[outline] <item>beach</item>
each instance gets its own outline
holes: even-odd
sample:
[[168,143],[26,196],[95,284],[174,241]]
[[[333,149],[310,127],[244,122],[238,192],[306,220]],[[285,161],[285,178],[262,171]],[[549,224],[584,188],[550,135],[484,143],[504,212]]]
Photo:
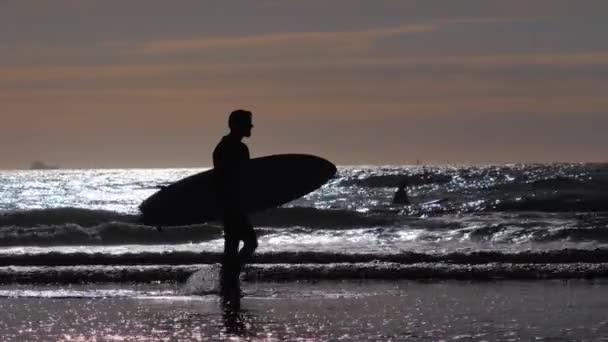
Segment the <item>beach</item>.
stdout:
[[608,280],[490,281],[364,281],[282,282],[243,282],[243,289],[246,294],[238,311],[224,310],[219,297],[213,294],[199,296],[181,294],[184,284],[166,283],[131,285],[114,283],[64,286],[13,285],[1,287],[0,311],[4,314],[0,324],[0,333],[5,341],[193,341],[219,340],[316,341],[334,340],[409,341],[469,340],[478,341],[608,341]]
[[0,342],[113,341],[608,341],[608,133],[608,1],[388,0],[327,1],[247,0],[225,1],[96,0],[80,1],[0,0],[0,327]]

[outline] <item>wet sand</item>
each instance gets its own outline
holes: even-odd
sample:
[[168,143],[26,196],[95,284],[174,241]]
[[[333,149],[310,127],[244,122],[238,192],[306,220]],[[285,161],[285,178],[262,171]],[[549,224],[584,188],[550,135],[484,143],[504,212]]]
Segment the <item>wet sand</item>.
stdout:
[[573,341],[608,341],[608,280],[499,281],[487,282],[452,281],[375,281],[272,282],[244,283],[243,288],[247,296],[242,299],[240,312],[224,310],[216,295],[188,296],[179,294],[183,285],[175,284],[130,285],[120,284],[99,284],[72,286],[3,285],[0,289],[0,312],[0,336],[7,341],[193,341],[229,339],[236,340],[318,340],[431,341],[444,340],[507,341],[530,340]]

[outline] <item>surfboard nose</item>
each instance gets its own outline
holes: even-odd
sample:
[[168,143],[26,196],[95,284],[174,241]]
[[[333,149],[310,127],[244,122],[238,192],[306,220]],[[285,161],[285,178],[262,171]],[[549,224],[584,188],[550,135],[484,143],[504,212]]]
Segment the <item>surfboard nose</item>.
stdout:
[[289,155],[296,158],[297,162],[300,163],[302,168],[308,168],[310,172],[314,172],[315,176],[315,179],[321,182],[319,186],[323,184],[336,175],[338,170],[335,164],[325,158],[313,155],[302,154],[298,155]]
[[316,157],[320,159],[320,167],[323,168],[327,176],[327,178],[333,178],[337,173],[337,166],[328,160],[320,157]]

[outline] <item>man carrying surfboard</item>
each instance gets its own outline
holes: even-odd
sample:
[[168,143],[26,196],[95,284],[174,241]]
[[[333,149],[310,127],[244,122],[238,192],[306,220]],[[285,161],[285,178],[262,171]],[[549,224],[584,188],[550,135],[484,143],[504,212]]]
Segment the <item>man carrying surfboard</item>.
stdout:
[[[258,245],[256,233],[243,207],[239,194],[237,172],[240,166],[251,158],[247,145],[242,142],[243,138],[251,136],[252,122],[252,112],[244,110],[235,110],[229,115],[228,124],[231,132],[222,138],[213,152],[213,161],[216,172],[217,182],[220,188],[220,199],[223,209],[222,217],[224,228],[224,249],[220,279],[220,290],[225,299],[229,299],[240,296],[239,278],[242,265],[250,260]],[[239,251],[239,242],[243,241],[243,248]]]

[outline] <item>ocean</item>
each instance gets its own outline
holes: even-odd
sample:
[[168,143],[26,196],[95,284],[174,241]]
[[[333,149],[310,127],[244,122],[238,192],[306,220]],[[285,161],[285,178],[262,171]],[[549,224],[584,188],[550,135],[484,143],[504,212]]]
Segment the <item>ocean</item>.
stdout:
[[[539,165],[341,167],[336,177],[316,192],[277,209],[254,215],[252,219],[259,235],[260,245],[254,261],[256,278],[326,278],[580,278],[606,276],[608,267],[608,164],[551,164]],[[0,171],[0,263],[13,266],[0,268],[3,281],[70,282],[74,279],[126,281],[182,280],[185,275],[181,270],[194,265],[218,263],[223,246],[221,222],[181,227],[167,227],[161,230],[138,223],[138,205],[161,186],[201,171],[196,169],[78,170]],[[392,200],[396,188],[405,178],[409,182],[410,205],[393,205]],[[172,265],[170,273],[165,270],[165,265]]]
[[[259,248],[251,264],[244,269],[245,292],[250,291],[258,307],[267,307],[265,300],[288,295],[284,285],[264,285],[277,290],[271,294],[255,284],[290,284],[303,289],[299,297],[302,305],[309,299],[336,295],[348,304],[361,299],[356,293],[369,295],[370,289],[412,282],[441,282],[501,281],[505,282],[600,281],[608,276],[608,164],[515,164],[511,165],[381,166],[342,166],[335,177],[319,190],[284,206],[251,216],[259,237]],[[175,300],[198,301],[199,296],[213,295],[213,275],[221,256],[223,245],[221,222],[211,222],[198,225],[158,229],[138,223],[138,205],[160,187],[204,169],[92,169],[88,170],[44,170],[0,171],[0,295],[13,310],[18,302],[52,307],[58,299],[126,298],[130,300],[168,298],[171,308],[182,308]],[[402,180],[408,181],[409,205],[392,204],[392,198]],[[80,337],[102,336],[91,332],[69,335],[61,330],[47,336],[35,329],[29,336]],[[0,332],[20,336],[14,324],[0,327]],[[608,320],[592,320],[599,331],[607,332]],[[353,282],[367,282],[375,284],[352,291]],[[316,292],[310,282],[319,282],[323,291]],[[404,336],[394,328],[386,336]],[[351,289],[345,292],[328,290],[342,286]],[[605,291],[605,286],[594,285],[593,291]],[[420,333],[432,339],[445,335]],[[301,334],[290,335],[284,330],[281,336],[305,336]]]

